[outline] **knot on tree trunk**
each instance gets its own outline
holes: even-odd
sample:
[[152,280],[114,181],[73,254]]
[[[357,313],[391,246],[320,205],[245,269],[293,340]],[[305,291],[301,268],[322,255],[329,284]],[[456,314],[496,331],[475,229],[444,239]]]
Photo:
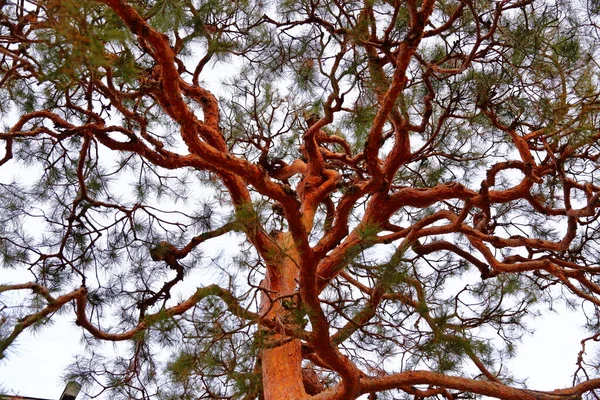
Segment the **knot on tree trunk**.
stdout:
[[307,394],[312,395],[316,395],[322,392],[326,389],[320,380],[318,375],[312,367],[312,366],[302,368],[302,378],[305,390]]

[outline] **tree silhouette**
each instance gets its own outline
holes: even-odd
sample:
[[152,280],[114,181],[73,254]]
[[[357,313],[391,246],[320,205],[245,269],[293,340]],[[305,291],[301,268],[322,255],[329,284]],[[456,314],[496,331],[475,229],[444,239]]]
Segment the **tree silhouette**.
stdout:
[[[3,283],[0,287],[0,355],[5,356],[22,331],[44,327],[56,313],[70,314],[84,335],[87,353],[76,358],[68,376],[88,385],[89,393],[116,398],[356,399],[413,398],[461,399],[488,396],[506,399],[576,399],[600,395],[594,343],[600,340],[599,172],[600,110],[597,3],[531,0],[279,1],[147,0],[61,1],[5,0],[0,1],[0,110],[8,124],[0,134],[0,248]],[[581,353],[573,355],[573,387],[544,392],[529,388],[505,366],[526,330],[535,328],[535,316],[557,304],[585,311],[587,334],[572,340],[581,342]],[[5,269],[28,270],[30,281],[11,283]],[[117,358],[102,353],[105,342],[124,342]]]

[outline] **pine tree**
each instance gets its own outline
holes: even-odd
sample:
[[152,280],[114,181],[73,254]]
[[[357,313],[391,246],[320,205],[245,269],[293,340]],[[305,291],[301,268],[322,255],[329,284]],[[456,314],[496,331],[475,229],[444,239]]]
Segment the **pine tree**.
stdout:
[[[600,396],[600,383],[594,346],[600,337],[600,191],[598,161],[600,156],[599,9],[597,3],[531,0],[216,1],[212,0],[1,0],[0,5],[0,112],[6,125],[0,134],[0,357],[10,363],[11,347],[25,330],[42,329],[57,314],[70,315],[81,331],[88,351],[75,360],[67,377],[83,383],[89,394],[114,398],[203,399],[341,399],[430,398],[575,399]],[[519,341],[545,311],[556,306],[584,310],[586,334],[572,339],[582,345],[576,355],[572,387],[543,392],[528,387],[503,364],[517,353]],[[127,350],[114,359],[102,352],[103,344],[115,342]],[[28,271],[29,280],[11,282],[11,270]]]

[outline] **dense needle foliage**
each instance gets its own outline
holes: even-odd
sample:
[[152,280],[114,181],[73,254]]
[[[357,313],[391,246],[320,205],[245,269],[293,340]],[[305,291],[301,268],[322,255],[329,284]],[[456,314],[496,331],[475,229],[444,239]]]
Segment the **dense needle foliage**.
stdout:
[[[571,399],[600,397],[596,343],[600,338],[600,189],[598,163],[600,155],[599,4],[562,0],[215,1],[211,0],[0,0],[0,111],[5,124],[0,133],[0,357],[10,364],[11,348],[24,330],[41,329],[58,313],[73,318],[85,339],[86,353],[75,359],[68,376],[84,383],[88,394],[109,398],[197,399],[202,398],[269,399],[440,398]],[[582,313],[586,332],[571,339],[581,343],[581,352],[574,355],[572,387],[553,392],[535,391],[505,366],[527,329],[535,330],[536,315],[558,305]],[[110,342],[119,342],[116,352],[106,350]]]

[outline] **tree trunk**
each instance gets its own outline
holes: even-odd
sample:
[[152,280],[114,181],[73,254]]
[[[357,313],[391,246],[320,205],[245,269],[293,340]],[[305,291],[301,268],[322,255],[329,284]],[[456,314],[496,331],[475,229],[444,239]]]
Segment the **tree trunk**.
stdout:
[[[261,354],[264,400],[274,400],[303,399],[309,397],[304,389],[302,373],[302,365],[301,344],[300,340],[286,341],[284,336],[280,334],[269,335],[268,342],[273,343],[273,347],[263,349]],[[289,311],[283,307],[281,300],[274,300],[286,296],[282,299],[291,303],[296,302],[295,295],[299,269],[296,262],[297,258],[297,253],[294,249],[292,241],[289,234],[280,234],[276,239],[281,253],[273,264],[268,264],[266,277],[262,284],[264,290],[261,297],[261,313],[266,314],[266,318],[283,324],[288,321]]]
[[308,397],[305,391],[303,383],[301,365],[302,360],[301,351],[301,344],[298,339],[274,348],[262,350],[262,373],[264,397],[265,400],[298,400]]

